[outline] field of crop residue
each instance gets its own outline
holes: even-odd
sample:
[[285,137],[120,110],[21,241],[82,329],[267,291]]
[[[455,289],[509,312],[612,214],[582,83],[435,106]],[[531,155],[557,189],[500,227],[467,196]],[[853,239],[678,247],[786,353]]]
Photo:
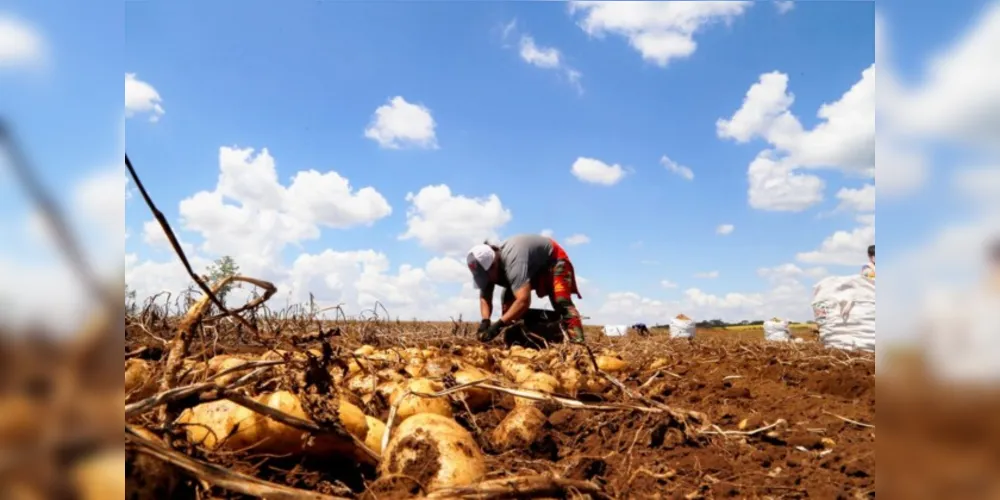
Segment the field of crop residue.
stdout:
[[316,322],[300,314],[258,312],[243,320],[201,317],[196,306],[184,320],[171,320],[148,310],[126,318],[126,409],[127,489],[134,498],[355,498],[378,499],[417,498],[875,498],[875,385],[873,356],[825,350],[813,342],[770,344],[737,336],[700,335],[690,342],[658,336],[605,339],[589,331],[588,348],[562,344],[539,350],[476,342],[473,325],[404,323],[377,320]]

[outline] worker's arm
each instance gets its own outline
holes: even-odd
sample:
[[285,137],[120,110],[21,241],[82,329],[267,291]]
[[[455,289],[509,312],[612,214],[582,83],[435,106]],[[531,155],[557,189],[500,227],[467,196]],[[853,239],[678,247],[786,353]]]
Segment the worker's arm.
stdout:
[[481,316],[483,320],[488,320],[492,317],[493,302],[494,286],[491,285],[481,291],[480,296],[480,302]]
[[520,319],[526,313],[530,306],[531,300],[531,283],[527,283],[514,291],[514,295],[515,299],[513,303],[506,313],[501,318],[502,324],[509,324]]

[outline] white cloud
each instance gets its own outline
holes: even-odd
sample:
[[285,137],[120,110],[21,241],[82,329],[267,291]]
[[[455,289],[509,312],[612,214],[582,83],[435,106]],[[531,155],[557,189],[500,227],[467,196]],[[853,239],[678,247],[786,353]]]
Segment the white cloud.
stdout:
[[760,153],[750,165],[748,171],[748,200],[751,207],[758,210],[798,212],[809,208],[823,201],[824,197],[825,182],[817,176],[795,172],[795,168],[785,159],[774,160],[772,151],[767,150]]
[[157,122],[165,113],[163,106],[163,101],[158,91],[150,84],[144,81],[138,79],[135,73],[125,73],[125,117],[132,117],[138,114],[148,114],[150,122]]
[[454,255],[466,252],[468,248],[488,238],[497,239],[499,229],[510,221],[512,217],[511,213],[495,194],[483,199],[454,195],[447,185],[426,186],[416,194],[408,193],[406,199],[411,204],[407,212],[407,231],[399,237],[401,240],[416,239],[424,248],[449,255]]
[[209,255],[229,255],[234,257],[249,274],[260,273],[272,268],[288,245],[319,238],[321,227],[339,229],[369,225],[391,214],[392,210],[385,198],[372,187],[354,189],[347,180],[334,171],[323,173],[312,170],[299,171],[293,177],[290,185],[286,187],[279,182],[274,159],[266,148],[256,153],[252,148],[221,147],[218,159],[220,172],[217,185],[213,191],[202,191],[180,201],[179,208],[182,228],[199,234],[203,240],[198,250]]
[[914,193],[924,186],[928,177],[929,166],[924,156],[917,151],[917,146],[905,146],[889,132],[879,131],[879,139],[876,147],[877,171],[877,183],[883,196],[892,198],[903,197]]
[[572,166],[571,171],[576,178],[587,183],[606,186],[611,186],[620,182],[626,174],[625,169],[617,164],[609,165],[599,160],[585,157],[579,157]]
[[816,280],[821,279],[829,275],[828,271],[824,268],[820,267],[802,268],[792,263],[788,263],[770,268],[759,268],[756,274],[774,285],[790,285],[803,279]]
[[701,279],[717,279],[721,274],[717,271],[710,271],[708,272],[696,273],[694,277]]
[[576,246],[586,244],[591,241],[587,235],[583,234],[574,234],[566,238],[565,243],[568,246]]
[[[896,88],[897,94],[890,116],[893,125],[924,138],[943,138],[967,145],[983,145],[996,151],[1000,127],[1000,88],[996,83],[1000,78],[1000,60],[996,53],[996,47],[1000,46],[1000,2],[991,2],[984,9],[970,28],[960,36],[948,47],[935,54],[927,63],[926,76],[917,88]],[[880,39],[885,59],[889,54],[884,40]],[[884,31],[883,21],[876,26]]]
[[[583,94],[583,89],[581,83],[582,73],[566,63],[564,54],[558,48],[539,45],[529,33],[520,33],[517,49],[519,56],[525,63],[542,69],[556,71],[562,74],[578,93]],[[516,19],[504,26],[502,36],[505,41],[513,36],[517,30]]]
[[731,224],[721,224],[716,229],[716,234],[721,235],[729,235],[735,230],[735,226]]
[[843,188],[835,195],[840,202],[838,210],[844,210],[856,212],[871,212],[875,211],[876,199],[876,188],[875,184],[867,184],[862,187],[857,189]]
[[821,105],[817,114],[821,121],[814,129],[806,131],[790,110],[795,96],[787,92],[788,76],[779,72],[765,73],[748,91],[741,108],[729,119],[717,120],[718,136],[744,143],[756,137],[764,139],[778,151],[785,153],[795,167],[816,168],[834,168],[850,174],[866,174],[874,167],[875,148],[875,64],[862,71],[861,80],[852,86],[838,101]]
[[438,145],[436,135],[436,123],[429,109],[421,104],[415,104],[408,102],[400,95],[389,99],[388,103],[377,108],[365,133],[365,137],[376,141],[382,148],[391,149],[413,148],[430,149],[436,149]]
[[679,164],[665,155],[661,157],[660,162],[668,171],[690,181],[694,179],[694,173],[690,168]]
[[45,59],[47,51],[47,45],[43,37],[33,26],[22,20],[5,13],[0,13],[0,69],[8,67],[23,67],[36,65]]
[[609,294],[593,314],[594,321],[599,324],[624,324],[640,321],[652,324],[667,324],[672,317],[682,313],[699,320],[721,319],[725,321],[737,321],[749,319],[762,319],[776,316],[799,320],[811,319],[812,315],[808,301],[809,287],[796,280],[789,280],[775,285],[772,289],[762,293],[730,293],[723,295],[709,294],[695,288],[686,290],[679,300],[661,300],[642,296],[633,292],[618,292]]
[[756,209],[778,211],[802,211],[823,201],[824,182],[817,176],[796,172],[804,168],[832,168],[851,176],[874,177],[875,160],[875,64],[862,71],[861,79],[837,101],[822,105],[817,114],[822,121],[811,130],[805,130],[797,118],[789,111],[795,97],[787,91],[788,76],[779,72],[765,73],[748,91],[740,108],[730,118],[717,120],[717,134],[743,144],[758,137],[767,141],[773,149],[762,151],[747,169],[750,185],[748,192],[751,206]]
[[435,257],[430,260],[425,267],[427,274],[433,281],[453,283],[463,283],[471,279],[470,273],[468,267],[461,261],[457,259],[448,257]]
[[795,2],[790,0],[778,0],[773,3],[780,14],[785,14],[793,10],[795,6]]
[[875,242],[875,226],[871,225],[863,225],[850,231],[837,231],[822,242],[819,249],[813,251],[796,254],[796,261],[812,264],[824,264],[849,266],[860,265],[866,261],[867,247]]
[[663,288],[670,289],[674,289],[678,287],[678,284],[675,283],[669,280],[662,280],[660,284]]
[[1000,165],[992,167],[981,167],[957,169],[952,173],[951,182],[952,188],[962,196],[969,204],[987,211],[1000,209],[1000,170]]
[[554,231],[550,229],[543,229],[540,233],[540,235],[548,238],[552,238],[554,235]]
[[578,24],[589,36],[602,37],[609,32],[627,39],[632,47],[642,55],[643,59],[664,68],[673,60],[687,58],[696,51],[695,33],[702,31],[708,26],[720,22],[728,25],[751,6],[752,2],[718,1],[694,2],[576,1],[570,3],[570,14],[583,14]]
[[520,55],[522,59],[529,64],[546,69],[551,69],[558,68],[561,64],[561,54],[559,50],[551,47],[539,47],[530,35],[522,35],[520,42]]
[[697,307],[717,309],[729,309],[760,306],[765,303],[764,298],[758,294],[748,295],[737,293],[729,293],[723,296],[716,296],[711,294],[707,294],[696,288],[685,290],[685,295],[692,305]]
[[91,174],[82,180],[76,187],[74,191],[74,204],[88,220],[97,221],[104,226],[105,230],[108,234],[121,234],[124,230],[124,201],[121,197],[121,167],[116,166],[100,170]]
[[[524,62],[542,69],[555,70],[562,72],[567,80],[578,92],[582,94],[583,88],[580,82],[582,77],[582,73],[566,64],[563,54],[557,49],[553,47],[546,47],[537,45],[533,37],[527,34],[522,34],[520,38],[519,47],[519,55]],[[505,29],[505,36],[509,36],[509,31]]]

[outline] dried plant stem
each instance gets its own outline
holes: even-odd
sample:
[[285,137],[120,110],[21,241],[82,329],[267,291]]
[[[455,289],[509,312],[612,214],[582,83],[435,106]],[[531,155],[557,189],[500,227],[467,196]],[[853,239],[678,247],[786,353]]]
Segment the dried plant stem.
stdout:
[[450,488],[434,491],[424,497],[428,500],[461,499],[493,500],[510,499],[546,498],[564,498],[576,496],[587,495],[597,499],[610,499],[607,495],[603,494],[598,486],[587,481],[570,480],[544,475],[517,477],[486,481],[478,484],[462,487]]

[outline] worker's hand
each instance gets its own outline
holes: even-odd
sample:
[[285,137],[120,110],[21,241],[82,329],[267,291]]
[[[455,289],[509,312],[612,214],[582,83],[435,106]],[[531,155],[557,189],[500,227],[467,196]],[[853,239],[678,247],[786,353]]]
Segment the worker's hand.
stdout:
[[488,327],[486,331],[482,332],[479,337],[481,342],[489,342],[496,338],[500,333],[502,329],[507,325],[503,320],[499,320]]
[[491,319],[483,319],[480,324],[478,328],[477,333],[479,335],[481,335],[487,331],[490,326],[491,321],[489,320]]

